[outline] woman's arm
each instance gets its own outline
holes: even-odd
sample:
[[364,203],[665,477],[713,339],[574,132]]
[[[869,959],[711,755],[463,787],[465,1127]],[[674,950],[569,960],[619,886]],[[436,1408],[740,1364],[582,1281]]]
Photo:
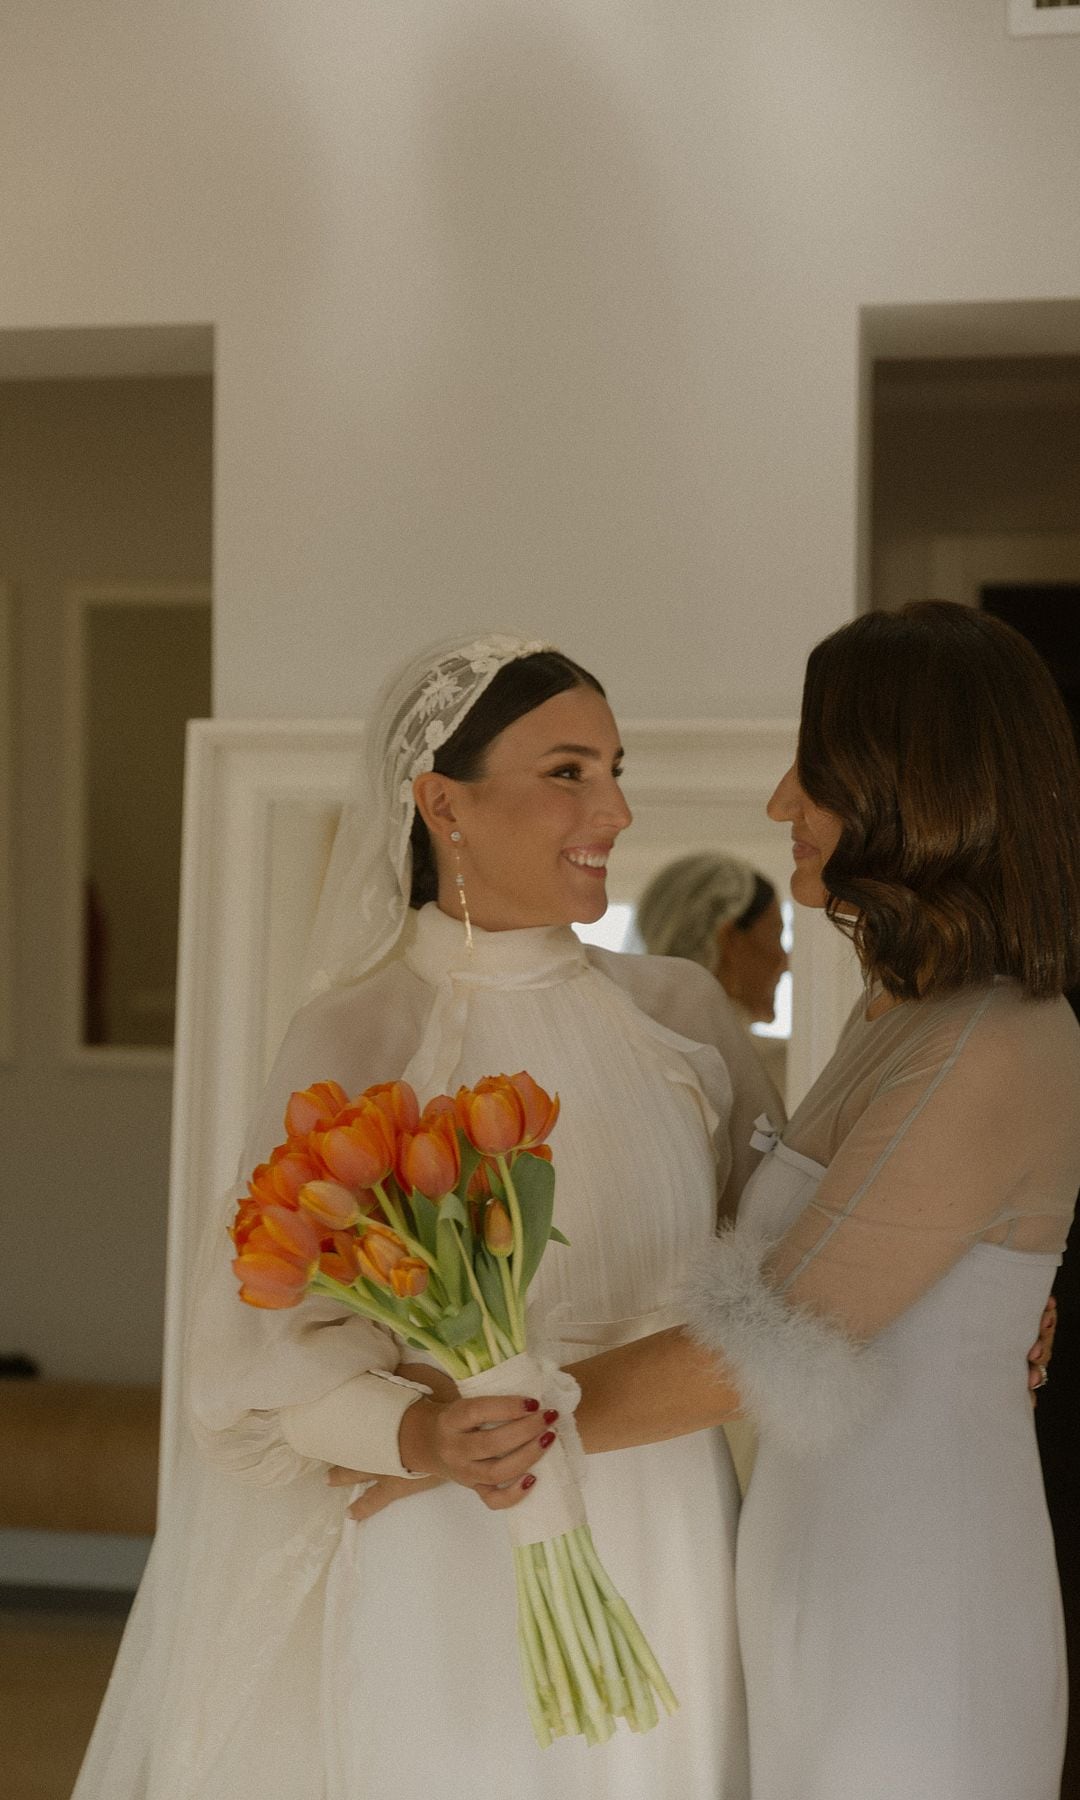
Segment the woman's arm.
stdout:
[[743,1416],[738,1389],[722,1358],[703,1350],[680,1328],[672,1328],[574,1364],[569,1371],[581,1386],[581,1398],[575,1417],[585,1451],[594,1453],[658,1442],[693,1433]]

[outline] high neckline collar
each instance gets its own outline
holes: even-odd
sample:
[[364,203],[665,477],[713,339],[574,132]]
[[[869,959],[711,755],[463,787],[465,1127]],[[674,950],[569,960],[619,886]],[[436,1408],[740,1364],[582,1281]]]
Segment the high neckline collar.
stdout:
[[414,930],[405,949],[405,962],[419,974],[432,982],[449,975],[486,983],[503,977],[518,982],[532,979],[545,984],[579,974],[587,965],[586,950],[569,925],[490,932],[472,926],[473,948],[470,953],[463,923],[443,913],[435,903],[428,903],[416,913]]

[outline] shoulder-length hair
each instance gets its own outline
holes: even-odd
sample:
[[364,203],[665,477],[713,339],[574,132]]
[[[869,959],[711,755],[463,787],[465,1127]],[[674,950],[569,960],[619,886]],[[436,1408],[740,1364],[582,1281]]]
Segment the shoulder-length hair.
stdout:
[[1080,764],[1068,714],[1049,670],[1027,640],[1000,620],[965,606],[931,601],[911,603],[898,612],[862,614],[818,644],[808,659],[796,766],[800,784],[811,801],[840,818],[841,836],[823,871],[828,917],[853,940],[865,973],[899,999],[926,997],[1003,975],[1014,978],[1033,999],[1054,996],[1080,980]]

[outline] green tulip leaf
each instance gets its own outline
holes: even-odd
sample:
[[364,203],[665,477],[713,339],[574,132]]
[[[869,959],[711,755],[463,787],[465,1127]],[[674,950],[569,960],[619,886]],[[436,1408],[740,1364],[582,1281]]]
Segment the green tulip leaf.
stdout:
[[441,1341],[452,1349],[467,1343],[480,1334],[482,1327],[481,1309],[475,1299],[470,1299],[462,1308],[446,1316],[431,1328]]
[[569,1247],[571,1242],[559,1229],[552,1225],[549,1235],[549,1241],[555,1241],[565,1246]]
[[452,1220],[443,1216],[441,1207],[436,1234],[436,1252],[439,1275],[449,1300],[455,1308],[461,1305],[465,1292],[465,1273],[461,1255],[459,1234]]
[[448,1194],[439,1201],[437,1208],[438,1219],[440,1223],[445,1223],[453,1222],[468,1229],[469,1225],[468,1215],[464,1204],[459,1194],[455,1191]]
[[384,1314],[388,1313],[404,1324],[409,1322],[411,1317],[408,1304],[390,1290],[372,1282],[365,1278],[360,1278],[355,1285],[358,1291],[376,1308]]
[[505,1333],[512,1335],[498,1262],[485,1247],[480,1247],[474,1261],[474,1271],[488,1310]]
[[459,1196],[465,1196],[469,1183],[481,1160],[481,1154],[459,1129],[458,1136],[461,1164],[461,1174],[455,1190]]
[[511,1174],[521,1209],[523,1228],[523,1247],[521,1268],[515,1272],[519,1292],[525,1293],[535,1274],[551,1234],[555,1183],[555,1172],[551,1164],[539,1158],[525,1155],[518,1158]]
[[435,1255],[437,1251],[437,1226],[440,1209],[427,1197],[418,1190],[413,1190],[410,1200],[410,1204],[418,1240],[429,1254]]

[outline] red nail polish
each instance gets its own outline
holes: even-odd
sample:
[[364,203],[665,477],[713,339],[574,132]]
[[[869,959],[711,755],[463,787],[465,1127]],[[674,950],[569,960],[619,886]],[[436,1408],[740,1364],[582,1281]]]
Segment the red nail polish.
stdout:
[[545,1449],[551,1445],[555,1440],[555,1433],[551,1431],[547,1431],[539,1437],[539,1444],[541,1448]]
[[544,1422],[549,1425],[553,1424],[558,1419],[559,1415],[557,1410],[552,1409],[544,1412]]
[[537,1399],[531,1398],[526,1398],[523,1403],[524,1409],[528,1412],[534,1412],[540,1409],[540,1403]]
[[521,1488],[526,1491],[535,1485],[536,1478],[533,1474],[528,1474],[522,1479]]

